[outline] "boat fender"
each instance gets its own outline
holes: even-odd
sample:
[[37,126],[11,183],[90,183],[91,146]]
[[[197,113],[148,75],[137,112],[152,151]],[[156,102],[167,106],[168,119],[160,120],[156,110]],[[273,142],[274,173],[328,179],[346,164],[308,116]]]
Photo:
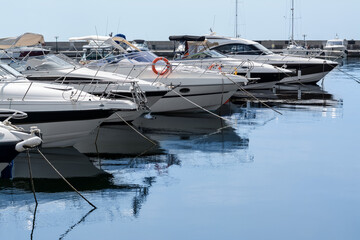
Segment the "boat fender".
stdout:
[[[171,70],[171,65],[167,58],[162,57],[158,57],[154,59],[152,63],[152,68],[153,72],[157,75],[163,75],[167,73],[167,72]],[[156,69],[156,67],[155,66],[158,61],[164,61],[166,65],[166,68],[159,73]]]
[[30,148],[33,148],[40,145],[42,142],[41,138],[40,138],[36,136],[20,142],[16,144],[15,149],[16,151],[21,152],[22,152]]

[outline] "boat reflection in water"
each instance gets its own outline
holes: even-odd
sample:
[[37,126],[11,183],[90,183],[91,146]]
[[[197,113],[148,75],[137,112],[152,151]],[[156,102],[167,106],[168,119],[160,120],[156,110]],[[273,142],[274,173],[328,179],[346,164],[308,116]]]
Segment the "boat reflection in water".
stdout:
[[[201,113],[194,115],[185,114],[179,115],[153,115],[153,119],[139,118],[132,123],[143,131],[149,137],[159,142],[162,148],[166,150],[169,154],[174,154],[183,161],[183,160],[196,162],[196,159],[204,155],[215,164],[217,163],[221,164],[220,158],[227,161],[246,162],[253,162],[253,157],[247,151],[249,144],[249,140],[247,136],[241,134],[236,130],[239,126],[228,116],[223,116],[224,119],[205,113]],[[230,157],[231,153],[237,153]]]
[[151,139],[147,139],[142,136],[130,127],[127,125],[105,125],[98,128],[93,131],[87,136],[77,140],[77,142],[74,146],[78,151],[89,156],[93,157],[97,157],[101,159],[117,159],[122,157],[131,156],[136,156],[140,154],[149,155],[159,154],[163,154],[164,150],[160,149],[158,144]]
[[[257,98],[251,97],[246,93],[238,92],[232,100],[235,105],[233,105],[228,114],[243,112],[239,108],[247,111],[247,113],[253,112],[266,107],[263,103],[275,108],[281,112],[283,110],[291,112],[292,111],[300,111],[304,113],[308,113],[318,115],[325,117],[337,118],[342,116],[342,107],[343,103],[341,99],[337,99],[330,93],[323,90],[323,88],[317,85],[283,85],[267,90],[263,90],[251,91],[251,94]],[[248,119],[254,118],[255,117],[250,115]]]
[[[37,199],[40,205],[36,206],[34,200],[29,179],[28,159],[26,154],[20,154],[14,161],[12,172],[13,179],[0,179],[0,222],[2,226],[13,230],[13,236],[17,239],[25,239],[27,235],[35,235],[41,238],[42,234],[49,237],[49,233],[44,226],[62,226],[63,230],[58,228],[51,235],[61,239],[87,218],[92,215],[87,204],[64,182],[38,153],[30,151],[31,164]],[[108,219],[114,216],[121,218],[137,217],[149,193],[149,189],[154,181],[153,176],[142,176],[141,184],[134,183],[129,179],[115,180],[113,175],[94,166],[88,157],[73,148],[50,148],[40,150],[68,181],[96,206],[103,209],[106,205],[106,211],[96,218]],[[24,224],[28,225],[27,229],[23,229]],[[37,232],[36,226],[40,228]],[[17,231],[14,229],[22,229]]]

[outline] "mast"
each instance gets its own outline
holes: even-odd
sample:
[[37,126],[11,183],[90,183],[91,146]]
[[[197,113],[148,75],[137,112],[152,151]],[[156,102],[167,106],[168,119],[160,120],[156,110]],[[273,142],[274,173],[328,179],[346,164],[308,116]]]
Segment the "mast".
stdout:
[[238,35],[238,0],[236,0],[235,15],[235,36],[237,39]]
[[292,24],[290,25],[292,25],[291,40],[291,44],[295,45],[294,44],[294,0],[292,0],[292,5],[291,9],[292,15],[291,21],[292,19]]

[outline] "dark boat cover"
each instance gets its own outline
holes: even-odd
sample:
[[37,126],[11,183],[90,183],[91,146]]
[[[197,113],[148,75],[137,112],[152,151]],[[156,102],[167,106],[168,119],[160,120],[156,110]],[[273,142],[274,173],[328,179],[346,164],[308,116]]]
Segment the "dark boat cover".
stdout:
[[169,39],[171,41],[203,41],[205,40],[205,36],[201,36],[185,35],[176,35],[174,36],[170,36]]

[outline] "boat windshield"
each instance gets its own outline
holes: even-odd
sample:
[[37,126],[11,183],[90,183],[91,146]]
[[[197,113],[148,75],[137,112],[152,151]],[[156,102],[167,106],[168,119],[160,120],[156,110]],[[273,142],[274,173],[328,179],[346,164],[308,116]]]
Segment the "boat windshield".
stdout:
[[343,45],[343,42],[338,40],[339,41],[328,41],[327,44],[329,46],[339,46]]
[[184,57],[184,59],[198,59],[215,58],[226,58],[226,56],[214,50],[208,50],[206,51],[205,51],[194,54],[187,56]]
[[214,47],[213,49],[218,51],[224,54],[247,55],[268,55],[273,53],[262,45],[257,43],[258,44],[253,44],[233,43],[228,43],[230,44],[226,44]]
[[157,56],[151,52],[149,51],[143,51],[139,52],[132,52],[124,54],[120,54],[115,56],[114,55],[97,61],[96,63],[99,64],[99,63],[110,64],[115,64],[121,62],[119,61],[123,62],[138,63],[138,62],[145,63],[150,63],[154,61],[154,60]]
[[16,77],[21,76],[22,76],[21,74],[14,69],[9,66],[4,64],[0,64],[0,80],[2,80]]
[[5,79],[9,77],[13,77],[11,74],[1,67],[0,68],[0,80],[1,80]]
[[70,62],[66,60],[66,57],[63,58],[53,54],[49,54],[51,55],[45,55],[30,57],[25,61],[19,61],[11,63],[10,66],[17,70],[21,72],[26,70],[35,69],[40,70],[53,69],[57,69],[74,68],[75,64]]
[[272,54],[274,53],[262,45],[258,43],[253,45],[260,50],[260,52],[261,50],[263,54],[261,55],[267,55]]

